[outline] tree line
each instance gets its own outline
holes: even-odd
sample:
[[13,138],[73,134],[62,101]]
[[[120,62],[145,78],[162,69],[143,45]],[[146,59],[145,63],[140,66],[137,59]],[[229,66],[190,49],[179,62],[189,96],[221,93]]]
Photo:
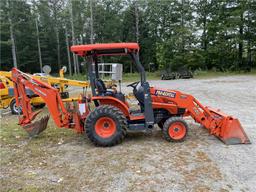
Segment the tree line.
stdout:
[[[67,66],[70,74],[78,74],[84,70],[81,65],[82,60],[68,50],[71,45],[95,43],[122,42],[137,42],[141,45],[140,59],[147,71],[166,70],[176,70],[181,67],[185,66],[193,70],[197,69],[208,70],[212,69],[221,71],[232,70],[250,70],[256,66],[256,0],[250,0],[132,0],[28,0],[0,0],[1,19],[0,33],[1,51],[0,60],[1,70],[10,70],[14,65],[25,72],[40,72],[43,65],[50,65],[55,72],[63,66]],[[123,62],[125,72],[134,72],[133,67],[127,58],[113,58],[112,62]],[[102,58],[102,62],[109,62],[108,58]]]

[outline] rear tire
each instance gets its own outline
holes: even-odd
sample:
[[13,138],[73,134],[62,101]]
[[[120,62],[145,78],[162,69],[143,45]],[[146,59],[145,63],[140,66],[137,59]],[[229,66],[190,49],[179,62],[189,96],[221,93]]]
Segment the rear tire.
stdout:
[[21,107],[17,107],[16,105],[16,101],[17,100],[13,99],[10,104],[10,107],[12,114],[16,115],[21,114],[22,114],[22,110]]
[[107,105],[102,105],[94,109],[88,116],[85,123],[85,131],[88,138],[97,146],[108,147],[116,145],[122,142],[126,135],[127,131],[127,119],[119,109],[113,106]]
[[164,122],[163,131],[163,135],[166,140],[170,142],[180,142],[184,140],[187,134],[188,129],[188,125],[187,124],[184,120],[183,118],[179,117],[172,117],[168,119],[167,119],[165,123]]

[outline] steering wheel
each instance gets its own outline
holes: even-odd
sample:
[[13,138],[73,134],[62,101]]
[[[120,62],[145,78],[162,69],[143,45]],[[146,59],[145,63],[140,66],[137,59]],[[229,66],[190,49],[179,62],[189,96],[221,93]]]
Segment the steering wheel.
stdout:
[[127,85],[127,87],[132,87],[134,90],[140,81],[136,81],[138,82],[134,82],[132,83]]

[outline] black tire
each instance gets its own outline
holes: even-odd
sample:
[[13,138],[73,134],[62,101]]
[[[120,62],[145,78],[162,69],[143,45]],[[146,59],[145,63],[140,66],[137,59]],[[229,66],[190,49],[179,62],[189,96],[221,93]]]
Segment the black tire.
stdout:
[[166,120],[167,119],[163,119],[161,120],[157,123],[160,129],[162,130],[165,122]]
[[21,114],[22,114],[22,111],[20,107],[19,109],[16,105],[16,101],[17,100],[13,99],[10,104],[10,107],[12,114],[16,115]]
[[[85,132],[88,138],[97,146],[108,147],[116,145],[122,142],[126,135],[127,131],[127,120],[123,113],[117,108],[113,106],[107,105],[102,105],[96,108],[87,116],[85,124]],[[97,132],[97,124],[95,124],[105,118],[107,118],[114,122],[115,128],[115,132],[114,130],[113,134],[108,137],[104,137],[100,136]],[[109,128],[108,125],[105,127],[105,121],[104,123],[104,128]]]
[[36,105],[31,105],[36,109],[40,109],[44,108],[46,104],[44,103],[43,103]]
[[163,135],[166,140],[170,142],[180,142],[184,140],[187,135],[188,130],[188,126],[185,120],[181,117],[169,117],[171,118],[167,119],[163,126]]

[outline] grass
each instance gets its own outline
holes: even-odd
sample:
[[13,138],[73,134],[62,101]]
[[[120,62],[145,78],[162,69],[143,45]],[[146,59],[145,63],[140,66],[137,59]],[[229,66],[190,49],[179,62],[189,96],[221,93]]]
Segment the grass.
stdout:
[[[12,116],[8,117],[6,116],[1,118],[0,121],[0,128],[1,126],[0,133],[0,144],[9,145],[13,145],[21,143],[19,142],[24,140],[29,137],[28,136],[26,132],[18,125],[18,116]],[[74,131],[67,129],[60,129],[56,127],[52,119],[50,119],[48,123],[48,125],[47,132],[43,132],[43,136],[31,140],[30,143],[33,145],[37,146],[39,142],[40,145],[41,140],[48,142],[54,143],[58,142],[59,138],[59,134],[65,137],[71,137],[75,135]],[[36,119],[37,120],[47,113],[47,109],[45,107],[44,110],[41,115],[40,113]]]
[[[251,72],[233,71],[222,72],[218,71],[195,71],[194,74],[194,78],[199,79],[211,78],[225,76],[244,75],[256,75],[256,69],[253,69]],[[123,82],[134,82],[139,80],[140,78],[139,74],[137,73],[124,73],[123,76]],[[161,78],[161,72],[159,71],[155,71],[157,72],[146,72],[146,76],[147,80],[160,80]],[[75,75],[71,76],[67,75],[65,77],[69,79],[80,80],[84,81],[87,79],[85,74],[80,74],[82,75]]]
[[75,74],[71,76],[69,75],[65,75],[65,78],[75,80],[86,81],[87,79],[86,75],[84,74],[82,74],[76,75]]
[[[140,77],[138,73],[124,73],[123,76],[123,82],[132,82],[137,81],[141,78]],[[147,77],[147,79],[152,80],[156,80],[160,79],[161,73],[157,71],[158,72],[148,72],[146,73]],[[78,75],[71,75],[73,76],[66,75],[65,78],[77,80],[86,81],[87,79],[87,78],[85,74],[82,74]]]
[[225,76],[243,75],[256,75],[256,69],[254,69],[250,72],[246,72],[232,71],[223,72],[217,71],[195,71],[194,74],[195,78],[202,79],[207,78],[211,78]]
[[3,176],[0,180],[0,191],[9,191],[13,192],[20,191],[27,192],[50,191],[62,191],[60,188],[63,186],[53,184],[48,186],[43,185],[39,186],[35,184],[36,180],[36,172],[33,172],[33,170],[37,170],[39,166],[43,167],[42,162],[44,162],[46,157],[50,157],[59,153],[57,151],[47,150],[51,147],[57,146],[61,143],[75,140],[78,136],[76,134],[73,130],[65,129],[61,129],[56,127],[52,119],[49,121],[47,130],[40,134],[40,136],[29,140],[27,133],[18,125],[18,116],[5,116],[0,119],[0,148],[1,146],[0,155],[0,175]]
[[[125,73],[123,76],[123,81],[126,82],[132,82],[140,80],[140,77],[138,73]],[[146,72],[146,78],[149,80],[159,80],[161,76],[161,73],[158,71],[154,72]]]

